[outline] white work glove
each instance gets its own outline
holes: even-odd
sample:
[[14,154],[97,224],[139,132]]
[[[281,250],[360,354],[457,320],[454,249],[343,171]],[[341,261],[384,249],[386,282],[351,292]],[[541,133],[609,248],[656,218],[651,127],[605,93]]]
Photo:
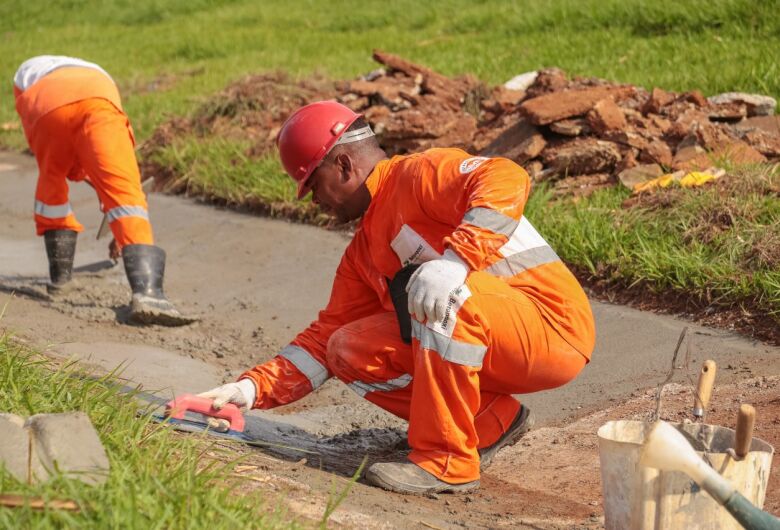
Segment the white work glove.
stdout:
[[442,258],[429,261],[420,266],[411,277],[406,287],[408,294],[408,309],[410,314],[414,314],[418,321],[423,322],[427,316],[428,322],[441,321],[445,315],[450,293],[463,285],[470,269],[457,254],[448,248]]
[[234,383],[228,383],[197,395],[201,397],[213,399],[213,408],[218,410],[224,407],[228,403],[232,403],[241,408],[244,407],[251,409],[255,402],[256,394],[256,389],[254,383],[249,379],[243,379]]

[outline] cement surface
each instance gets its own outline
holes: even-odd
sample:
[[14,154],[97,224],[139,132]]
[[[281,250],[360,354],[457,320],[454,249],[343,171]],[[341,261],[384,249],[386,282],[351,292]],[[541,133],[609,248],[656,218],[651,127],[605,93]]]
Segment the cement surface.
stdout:
[[[270,357],[313,319],[327,301],[335,269],[349,237],[340,233],[221,210],[189,200],[151,193],[150,210],[157,241],[168,253],[165,289],[183,312],[200,316],[204,322],[184,328],[138,328],[116,322],[130,297],[122,266],[106,268],[108,238],[96,242],[95,236],[102,217],[94,191],[84,183],[71,184],[71,204],[85,228],[78,241],[75,278],[83,284],[82,292],[63,302],[49,302],[22,295],[11,300],[1,324],[66,356],[81,354],[107,369],[125,363],[125,376],[157,389],[165,382],[171,389],[197,391],[231,378],[255,363]],[[593,301],[598,337],[593,359],[576,381],[562,388],[523,397],[543,422],[566,419],[582,408],[593,408],[662,380],[669,368],[672,353],[682,327],[690,326],[691,358],[694,364],[711,357],[722,367],[718,380],[727,381],[734,369],[759,366],[768,374],[780,373],[780,349],[725,332],[704,328],[675,318]],[[42,293],[48,267],[41,238],[35,237],[31,211],[37,172],[34,158],[0,152],[0,214],[6,221],[0,229],[0,300],[5,305],[12,290]],[[337,384],[330,384],[322,400],[306,398],[320,406],[356,401]]]

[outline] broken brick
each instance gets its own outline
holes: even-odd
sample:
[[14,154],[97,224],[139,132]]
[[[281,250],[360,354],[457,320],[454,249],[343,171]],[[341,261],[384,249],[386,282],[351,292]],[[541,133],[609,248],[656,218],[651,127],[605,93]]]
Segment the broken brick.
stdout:
[[588,134],[590,131],[590,127],[586,119],[582,118],[573,118],[557,121],[549,124],[549,128],[552,132],[566,136],[578,136],[582,134]]
[[557,147],[545,150],[543,157],[546,166],[550,167],[556,175],[577,175],[610,172],[614,169],[621,157],[618,147],[612,142],[597,140],[590,138],[578,139],[567,142]]
[[780,116],[758,116],[754,117],[751,117],[736,124],[736,129],[741,131],[746,130],[759,129],[775,136],[780,136]]
[[659,113],[661,109],[675,100],[675,95],[660,88],[653,88],[647,100],[641,109],[644,114],[654,113],[655,114]]
[[702,170],[712,166],[721,159],[726,159],[735,165],[740,165],[766,162],[766,157],[745,142],[738,140],[733,140],[722,145],[710,152],[703,152],[684,161],[673,165],[674,169],[690,171]]
[[588,114],[587,119],[588,123],[593,131],[597,134],[602,134],[607,131],[614,130],[620,130],[627,126],[625,115],[619,106],[611,98],[606,98],[596,103]]
[[487,156],[502,156],[513,160],[518,163],[522,163],[538,156],[546,146],[546,142],[544,138],[534,126],[530,124],[527,120],[521,119],[512,126],[508,128],[484,149],[480,154]]
[[667,144],[659,139],[654,141],[650,142],[646,149],[641,152],[640,155],[639,160],[646,163],[656,163],[666,167],[672,167],[673,155],[671,150]]
[[556,92],[540,96],[523,102],[520,107],[535,125],[544,125],[567,118],[583,115],[590,111],[597,102],[611,96],[617,99],[633,94],[635,88],[628,86],[619,86],[608,85],[596,87]]
[[576,176],[562,179],[556,182],[554,186],[554,194],[557,196],[571,195],[575,197],[586,197],[599,190],[608,188],[612,186],[614,182],[612,175],[608,173],[598,173]]
[[770,134],[765,131],[758,129],[744,133],[743,139],[745,142],[762,154],[768,157],[780,157],[780,136]]

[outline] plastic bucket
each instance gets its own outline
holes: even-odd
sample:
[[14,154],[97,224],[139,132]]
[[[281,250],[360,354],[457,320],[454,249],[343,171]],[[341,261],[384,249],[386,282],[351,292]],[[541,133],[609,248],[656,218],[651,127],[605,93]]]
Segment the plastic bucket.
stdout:
[[[636,421],[614,421],[604,424],[598,431],[598,436],[606,530],[691,529],[742,529],[731,515],[685,474],[678,472],[666,472],[639,466],[642,443],[652,424]],[[705,454],[711,466],[757,507],[763,507],[774,449],[769,443],[754,437],[748,454],[741,460],[734,460],[725,450],[734,447],[735,433],[732,429],[704,424],[671,424],[685,435],[699,454]]]

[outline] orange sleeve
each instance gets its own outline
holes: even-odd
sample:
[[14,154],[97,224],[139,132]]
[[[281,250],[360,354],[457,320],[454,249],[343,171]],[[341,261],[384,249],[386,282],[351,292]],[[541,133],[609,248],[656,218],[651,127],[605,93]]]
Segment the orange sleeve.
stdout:
[[508,240],[518,225],[530,192],[530,178],[524,169],[510,160],[503,158],[468,157],[462,151],[452,150],[453,154],[449,154],[439,162],[434,174],[430,176],[435,182],[427,184],[423,178],[421,199],[423,207],[433,218],[457,227],[444,241],[445,245],[450,247],[474,270],[481,270],[489,256],[495,255]]
[[254,408],[268,409],[295,401],[303,397],[324,383],[332,374],[327,364],[326,351],[329,338],[337,329],[350,322],[382,310],[380,298],[367,282],[362,279],[354,263],[359,245],[357,235],[346,251],[337,270],[328,304],[319,314],[317,318],[274,358],[243,373],[238,379],[250,378],[255,384],[257,392]]

